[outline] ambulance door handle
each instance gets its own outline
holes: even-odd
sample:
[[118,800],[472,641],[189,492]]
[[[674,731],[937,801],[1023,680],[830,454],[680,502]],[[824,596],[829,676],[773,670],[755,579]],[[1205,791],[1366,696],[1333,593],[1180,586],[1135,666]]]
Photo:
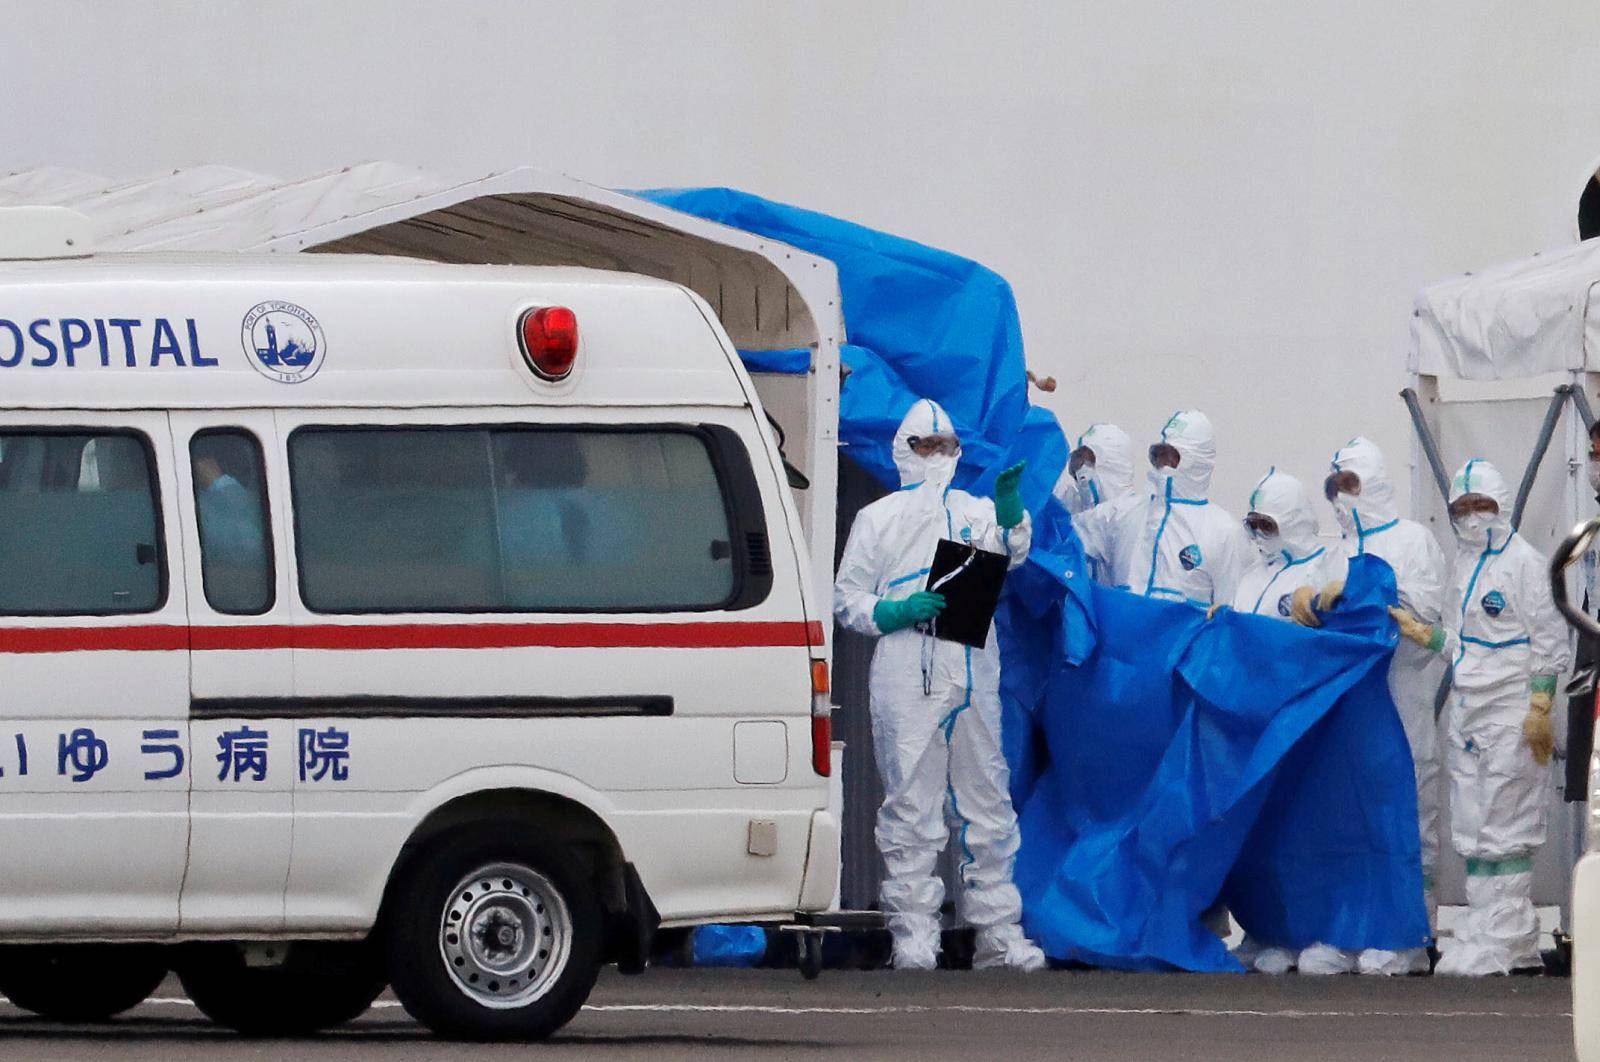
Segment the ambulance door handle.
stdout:
[[141,566],[147,566],[157,562],[157,552],[154,544],[144,543],[138,543],[135,547],[135,555],[136,563]]
[[724,560],[732,557],[732,543],[726,540],[712,540],[710,547],[710,555],[712,560]]

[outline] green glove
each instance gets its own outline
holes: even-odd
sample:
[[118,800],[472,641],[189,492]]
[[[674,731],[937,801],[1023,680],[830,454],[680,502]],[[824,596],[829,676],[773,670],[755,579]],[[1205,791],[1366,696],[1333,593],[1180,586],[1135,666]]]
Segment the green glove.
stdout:
[[921,590],[902,600],[882,600],[874,607],[873,618],[882,633],[886,634],[910,627],[914,624],[934,618],[945,608],[946,600],[941,594]]
[[997,521],[1002,528],[1011,528],[1021,524],[1025,512],[1020,493],[1020,481],[1027,462],[1022,461],[998,474],[995,485],[995,504]]

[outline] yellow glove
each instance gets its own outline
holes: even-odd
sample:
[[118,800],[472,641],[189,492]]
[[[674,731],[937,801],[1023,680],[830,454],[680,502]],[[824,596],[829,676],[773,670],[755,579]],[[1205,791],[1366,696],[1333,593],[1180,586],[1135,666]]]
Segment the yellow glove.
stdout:
[[1291,600],[1291,619],[1299,625],[1311,628],[1317,628],[1322,626],[1321,620],[1314,612],[1315,589],[1309,586],[1302,586],[1293,592]]
[[1334,608],[1342,598],[1345,583],[1341,580],[1335,580],[1325,585],[1320,593],[1309,587],[1301,587],[1293,593],[1291,601],[1291,617],[1294,622],[1300,625],[1317,629],[1323,625],[1317,614],[1318,611],[1328,611]]
[[1401,635],[1423,648],[1438,653],[1444,646],[1444,630],[1425,623],[1409,611],[1391,605],[1387,610],[1399,627]]
[[1214,618],[1218,611],[1225,607],[1221,602],[1213,602],[1207,609],[1205,619],[1209,621]]
[[1551,716],[1553,698],[1550,693],[1540,690],[1531,693],[1529,710],[1523,722],[1523,736],[1530,749],[1535,760],[1540,766],[1547,766],[1551,760],[1555,742]]

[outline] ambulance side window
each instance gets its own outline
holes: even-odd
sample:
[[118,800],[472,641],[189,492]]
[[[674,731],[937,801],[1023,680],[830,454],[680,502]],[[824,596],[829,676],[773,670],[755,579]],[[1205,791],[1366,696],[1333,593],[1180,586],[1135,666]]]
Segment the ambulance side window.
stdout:
[[147,439],[132,432],[0,432],[0,615],[108,615],[156,611],[166,597],[165,560],[153,458]]
[[628,427],[301,428],[290,437],[289,450],[301,594],[308,607],[317,612],[662,612],[749,608],[765,599],[773,584],[760,496],[743,443],[726,427],[668,426]]
[[223,429],[198,432],[191,440],[190,455],[205,596],[211,607],[221,614],[258,615],[270,610],[274,601],[274,558],[268,526],[268,505],[261,445],[251,433],[238,429]]

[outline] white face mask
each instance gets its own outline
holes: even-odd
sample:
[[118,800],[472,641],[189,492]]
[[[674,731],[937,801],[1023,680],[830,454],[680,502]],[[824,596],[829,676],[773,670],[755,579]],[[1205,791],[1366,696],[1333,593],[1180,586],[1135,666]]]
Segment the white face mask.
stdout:
[[1486,541],[1488,530],[1496,518],[1490,514],[1478,512],[1473,512],[1458,521],[1454,522],[1455,531],[1459,539],[1466,543],[1480,544]]
[[1147,474],[1148,480],[1158,495],[1165,494],[1168,482],[1174,478],[1177,470],[1172,468],[1162,467],[1152,467]]
[[1079,503],[1082,509],[1091,508],[1099,504],[1103,499],[1098,478],[1092,467],[1086,466],[1079,469],[1075,477],[1078,488],[1078,495]]
[[1600,493],[1600,459],[1590,458],[1587,464],[1587,469],[1588,479],[1591,486],[1597,493]]
[[925,471],[925,482],[940,490],[949,485],[953,478],[959,459],[954,455],[937,453],[923,459]]
[[1339,492],[1332,503],[1336,518],[1341,528],[1347,532],[1354,532],[1356,528],[1355,514],[1358,500],[1356,496],[1343,492]]
[[1281,559],[1284,551],[1280,534],[1267,535],[1261,535],[1252,533],[1250,537],[1262,559],[1269,562]]

